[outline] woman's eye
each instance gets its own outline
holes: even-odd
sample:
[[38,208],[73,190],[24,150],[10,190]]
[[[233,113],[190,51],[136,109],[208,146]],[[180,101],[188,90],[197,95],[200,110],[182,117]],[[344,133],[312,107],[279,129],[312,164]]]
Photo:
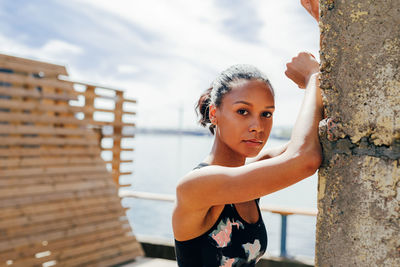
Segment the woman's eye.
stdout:
[[237,112],[238,114],[243,115],[247,115],[248,113],[248,111],[244,109],[239,109]]
[[263,111],[262,116],[268,118],[272,116],[272,113],[270,112],[264,112]]

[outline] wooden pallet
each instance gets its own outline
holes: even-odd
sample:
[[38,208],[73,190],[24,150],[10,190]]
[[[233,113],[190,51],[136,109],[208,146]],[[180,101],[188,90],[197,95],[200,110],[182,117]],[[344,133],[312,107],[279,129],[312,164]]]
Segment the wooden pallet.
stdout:
[[[123,102],[133,103],[136,101],[124,99],[122,91],[107,88],[115,95],[103,96],[95,91],[99,86],[71,82],[59,76],[67,76],[67,71],[63,66],[5,55],[0,55],[0,266],[110,266],[131,260],[144,254],[142,248],[132,233],[118,194],[120,169],[120,164],[133,162],[129,159],[121,160],[120,152],[133,150],[121,147],[121,138],[132,138],[133,134],[123,134],[122,128],[128,126],[133,127],[134,123],[122,123],[123,114],[134,115],[133,111],[124,111]],[[94,99],[102,97],[115,102],[114,111],[95,108]],[[92,117],[95,112],[114,112],[114,121],[97,121]],[[104,149],[100,146],[102,138],[113,138],[113,147]],[[114,157],[106,163],[101,157],[101,151],[111,151]],[[83,96],[85,100],[83,105],[71,105],[71,101],[77,101]],[[103,126],[112,127],[112,134],[103,134],[102,130]],[[87,90],[78,91],[73,87],[77,84]],[[106,164],[111,164],[112,171],[107,171]],[[78,119],[76,114],[83,114],[83,118]]]

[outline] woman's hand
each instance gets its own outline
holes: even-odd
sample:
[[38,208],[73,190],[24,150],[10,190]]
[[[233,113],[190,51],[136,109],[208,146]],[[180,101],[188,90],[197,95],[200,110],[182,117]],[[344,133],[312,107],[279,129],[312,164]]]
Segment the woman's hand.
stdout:
[[302,89],[306,88],[308,82],[312,74],[319,72],[319,63],[311,53],[304,52],[300,52],[297,56],[292,59],[292,61],[286,64],[287,69],[284,74],[290,79],[296,83]]
[[304,8],[315,18],[318,23],[319,19],[319,0],[301,0],[301,3]]

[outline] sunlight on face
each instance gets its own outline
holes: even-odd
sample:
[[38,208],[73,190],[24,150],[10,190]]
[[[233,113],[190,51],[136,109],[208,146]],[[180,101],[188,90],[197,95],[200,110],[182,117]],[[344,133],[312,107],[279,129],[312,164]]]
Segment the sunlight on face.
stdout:
[[232,90],[223,97],[221,105],[216,110],[217,129],[216,136],[219,139],[234,151],[243,156],[248,157],[254,157],[259,153],[265,144],[269,136],[272,127],[273,119],[272,115],[275,109],[274,104],[274,97],[272,91],[265,82],[258,80],[242,80],[234,81],[231,85]]

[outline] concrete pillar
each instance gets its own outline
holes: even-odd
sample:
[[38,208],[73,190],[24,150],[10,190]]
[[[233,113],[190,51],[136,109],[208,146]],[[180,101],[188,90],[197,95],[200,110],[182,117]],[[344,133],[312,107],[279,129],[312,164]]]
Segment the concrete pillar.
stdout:
[[316,254],[316,266],[400,266],[400,171],[399,167],[400,147],[400,0],[375,1],[371,0],[320,0],[321,58],[321,86],[323,90],[326,116],[331,119],[320,127],[320,135],[323,145],[324,161],[319,173]]

